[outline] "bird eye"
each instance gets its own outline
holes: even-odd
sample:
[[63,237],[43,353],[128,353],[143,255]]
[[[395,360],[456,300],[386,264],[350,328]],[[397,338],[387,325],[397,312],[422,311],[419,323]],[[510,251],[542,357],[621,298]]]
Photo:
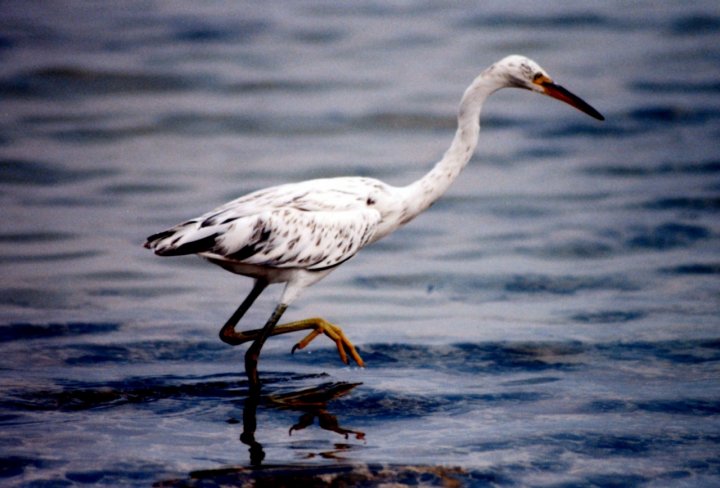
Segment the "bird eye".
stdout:
[[543,86],[549,83],[552,83],[552,80],[548,77],[542,73],[536,73],[533,77],[533,83],[540,86]]

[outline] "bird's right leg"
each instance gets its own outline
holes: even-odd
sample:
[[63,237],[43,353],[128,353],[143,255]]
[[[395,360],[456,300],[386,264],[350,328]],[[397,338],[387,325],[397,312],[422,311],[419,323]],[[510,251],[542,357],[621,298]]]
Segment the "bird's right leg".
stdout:
[[[324,334],[335,343],[342,362],[349,365],[348,353],[360,367],[364,367],[364,362],[352,343],[347,337],[339,326],[335,325],[320,317],[300,320],[275,326],[268,334],[272,336],[307,330],[311,331],[307,336],[294,345],[291,352],[304,348],[317,337]],[[232,345],[237,345],[244,342],[253,341],[260,335],[263,329],[254,329],[240,332],[234,331],[232,337]]]
[[249,340],[244,332],[238,332],[234,329],[238,323],[257,298],[268,285],[266,281],[257,279],[251,291],[239,307],[224,325],[220,331],[219,336],[222,341],[233,346],[241,344]]
[[296,349],[303,349],[317,337],[323,334],[335,342],[341,359],[345,364],[349,364],[346,352],[346,349],[359,367],[364,367],[364,362],[360,356],[352,343],[346,336],[340,327],[319,317],[301,320],[281,325],[277,327],[278,333],[287,330],[288,332],[296,330],[311,329],[311,332],[304,338],[293,346],[291,353],[294,353]]
[[[219,336],[223,342],[235,346],[251,341],[256,341],[265,332],[267,336],[276,335],[305,330],[312,330],[307,336],[293,347],[292,352],[298,349],[302,349],[318,336],[324,334],[335,342],[342,361],[348,365],[347,350],[358,365],[362,367],[364,363],[353,345],[345,335],[341,328],[321,318],[310,318],[276,326],[267,327],[267,329],[257,329],[242,331],[235,330],[236,326],[258,297],[268,285],[266,281],[258,279],[249,294],[235,312],[224,325],[220,331]],[[266,336],[261,342],[265,342]]]

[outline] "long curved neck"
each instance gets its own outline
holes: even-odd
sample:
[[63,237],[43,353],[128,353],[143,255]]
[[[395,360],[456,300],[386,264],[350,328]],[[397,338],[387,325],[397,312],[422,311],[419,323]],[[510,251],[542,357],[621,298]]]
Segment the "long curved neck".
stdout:
[[458,126],[453,141],[441,160],[423,177],[407,186],[402,188],[404,195],[403,223],[407,222],[425,210],[442,196],[470,160],[477,145],[480,128],[479,119],[483,104],[490,94],[503,86],[487,71],[476,78],[466,90],[460,104],[458,112]]

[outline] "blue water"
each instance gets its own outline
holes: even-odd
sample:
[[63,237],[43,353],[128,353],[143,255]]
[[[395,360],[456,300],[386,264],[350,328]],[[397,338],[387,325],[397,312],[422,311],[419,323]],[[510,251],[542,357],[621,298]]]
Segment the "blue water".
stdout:
[[[379,484],[493,486],[711,486],[720,484],[720,151],[720,9],[715,2],[511,2],[295,2],[268,4],[221,1],[207,2],[3,2],[0,6],[0,266],[0,483],[4,486],[212,486],[250,483],[284,486],[375,486]],[[267,343],[259,364],[266,394],[257,402],[247,400],[242,348],[230,348],[216,337],[220,327],[250,289],[250,283],[193,257],[160,259],[141,247],[146,236],[262,186],[322,176],[366,175],[403,185],[420,176],[441,156],[454,134],[454,112],[465,86],[488,64],[516,51],[534,58],[557,80],[606,115],[603,124],[557,102],[516,90],[501,91],[486,105],[476,156],[444,198],[410,225],[359,254],[305,294],[286,314],[288,321],[319,315],[343,327],[367,363],[366,369],[344,366],[325,338],[290,356],[296,337],[274,337]],[[242,322],[251,329],[265,322],[281,290],[271,288]]]

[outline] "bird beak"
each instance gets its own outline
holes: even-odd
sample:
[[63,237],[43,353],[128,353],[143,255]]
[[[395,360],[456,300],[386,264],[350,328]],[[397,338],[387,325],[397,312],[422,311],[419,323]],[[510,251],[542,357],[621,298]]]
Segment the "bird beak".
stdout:
[[551,97],[566,103],[598,120],[605,120],[604,116],[586,102],[563,87],[554,83],[552,80],[543,76],[535,80],[534,83],[540,86],[542,92]]

